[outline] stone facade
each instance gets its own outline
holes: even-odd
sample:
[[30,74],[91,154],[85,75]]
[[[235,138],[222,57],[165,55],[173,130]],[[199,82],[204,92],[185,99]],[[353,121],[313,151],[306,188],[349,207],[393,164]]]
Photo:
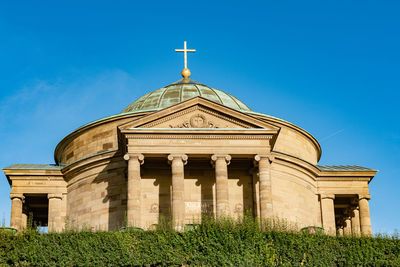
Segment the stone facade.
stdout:
[[295,224],[300,228],[308,226],[322,226],[328,234],[371,235],[371,226],[368,202],[370,198],[368,185],[377,171],[359,166],[317,166],[322,151],[317,140],[304,130],[286,121],[263,114],[238,110],[198,96],[157,110],[124,113],[91,123],[73,132],[61,141],[55,151],[56,165],[13,165],[4,169],[12,189],[11,227],[22,229],[26,227],[27,217],[32,216],[33,220],[49,227],[49,231],[61,231],[66,227],[80,228],[85,227],[102,230],[116,230],[125,225],[148,229],[153,228],[163,220],[171,220],[173,227],[180,232],[186,224],[200,223],[204,216],[214,216],[218,219],[227,216],[235,218],[250,214],[261,219],[281,218]]

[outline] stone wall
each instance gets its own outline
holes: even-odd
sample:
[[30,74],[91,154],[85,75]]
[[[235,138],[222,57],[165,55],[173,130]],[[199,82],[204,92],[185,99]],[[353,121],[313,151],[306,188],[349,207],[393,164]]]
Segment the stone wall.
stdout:
[[83,227],[94,228],[101,230],[112,230],[120,228],[123,225],[126,207],[126,181],[125,177],[126,167],[126,162],[120,157],[113,158],[87,165],[82,169],[71,175],[73,177],[69,179],[67,188],[68,192],[67,210],[68,222],[70,227],[80,229]]
[[318,200],[318,192],[315,177],[305,171],[305,170],[290,164],[281,162],[277,160],[272,163],[271,177],[272,179],[271,183],[274,214],[277,217],[286,219],[291,223],[296,224],[299,228],[307,226],[321,226],[320,215],[320,208]]

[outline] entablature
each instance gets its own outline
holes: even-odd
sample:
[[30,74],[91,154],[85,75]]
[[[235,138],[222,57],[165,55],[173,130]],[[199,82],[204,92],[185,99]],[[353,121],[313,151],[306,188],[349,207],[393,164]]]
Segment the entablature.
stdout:
[[248,154],[252,155],[269,153],[273,145],[272,141],[278,130],[264,129],[189,129],[164,128],[160,129],[152,128],[132,128],[122,130],[122,134],[126,137],[128,153],[157,154],[184,153],[189,155],[194,154],[211,154],[220,153],[225,154],[244,155]]
[[61,193],[66,193],[66,183],[64,180],[63,175],[61,171],[61,166],[46,164],[15,164],[3,169],[4,172],[11,186],[12,193],[16,193],[27,194],[27,193],[34,194]]
[[15,164],[10,166],[3,169],[6,176],[10,185],[12,185],[14,180],[24,180],[43,179],[47,180],[52,179],[56,179],[60,178],[63,179],[63,175],[61,171],[61,166],[45,164]]

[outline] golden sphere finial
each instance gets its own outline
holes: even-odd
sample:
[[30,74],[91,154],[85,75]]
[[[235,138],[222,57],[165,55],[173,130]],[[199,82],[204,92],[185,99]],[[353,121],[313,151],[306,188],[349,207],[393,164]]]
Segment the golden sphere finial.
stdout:
[[181,74],[183,78],[183,83],[189,83],[190,79],[189,78],[191,74],[190,70],[188,68],[184,68],[181,73]]
[[184,68],[181,73],[181,74],[184,79],[188,79],[190,77],[191,73],[189,69],[188,68]]

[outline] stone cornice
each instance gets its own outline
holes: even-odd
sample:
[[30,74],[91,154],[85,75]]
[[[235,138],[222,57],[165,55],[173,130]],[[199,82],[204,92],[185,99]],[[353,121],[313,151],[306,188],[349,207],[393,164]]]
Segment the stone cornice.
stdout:
[[184,128],[179,129],[163,128],[134,128],[132,129],[126,129],[122,131],[127,139],[224,139],[247,140],[272,140],[274,136],[277,132],[276,130],[254,129],[207,129],[199,128],[201,129],[191,128],[188,129]]
[[319,173],[320,172],[318,168],[313,164],[305,160],[295,156],[285,153],[278,151],[273,150],[273,151],[270,152],[276,157],[280,159],[288,161],[293,162],[298,165],[308,169],[317,176]]
[[30,177],[34,176],[36,180],[37,178],[38,177],[44,177],[44,179],[49,179],[49,177],[58,177],[63,178],[63,174],[62,174],[61,170],[35,170],[15,169],[3,169],[4,172],[8,181],[9,185],[12,185],[12,180],[16,179],[20,179],[24,177]]
[[370,182],[376,173],[378,171],[322,171],[314,165],[302,159],[283,153],[276,151],[272,151],[272,154],[276,156],[276,158],[290,162],[302,167],[313,173],[318,181],[347,181],[351,180],[362,181],[366,181]]
[[365,181],[369,184],[374,177],[377,171],[320,171],[318,174],[318,180],[321,181],[347,181],[351,180],[358,181]]
[[318,176],[322,179],[322,178],[326,178],[328,179],[334,177],[359,177],[368,178],[370,181],[374,177],[377,171],[320,171]]
[[312,178],[314,180],[316,180],[318,176],[318,169],[312,164],[299,158],[282,153],[274,151],[270,152],[272,153],[270,154],[274,156],[274,159],[273,164],[281,164],[286,165],[291,167],[295,167],[300,171],[304,173],[308,176]]
[[272,139],[272,136],[268,135],[222,135],[204,134],[200,135],[194,134],[189,135],[187,134],[126,134],[127,139],[225,139],[246,140],[250,140],[255,139],[260,140],[260,139],[264,140],[268,140]]
[[62,174],[61,170],[39,170],[19,169],[3,169],[4,173],[8,176],[62,176]]
[[[280,125],[283,125],[297,131],[312,141],[315,147],[318,151],[318,162],[320,159],[322,154],[322,150],[320,145],[317,139],[312,135],[303,129],[291,123],[278,118],[272,118],[268,116],[263,116],[260,114],[247,114],[261,120],[266,121],[273,124],[277,127],[280,127]],[[275,125],[275,123],[277,124],[279,125]]]
[[[62,171],[63,171],[64,177],[68,176],[75,172],[79,172],[81,169],[85,168],[90,168],[95,167],[99,164],[106,164],[111,160],[116,157],[116,155],[120,152],[117,150],[111,150],[113,151],[108,151],[89,156],[89,157],[84,158],[74,162],[64,167]],[[121,156],[121,160],[123,160],[122,155]]]
[[[95,168],[100,167],[105,167],[109,164],[113,162],[123,161],[126,165],[125,161],[121,155],[120,157],[116,156],[111,156],[91,159],[90,162],[81,163],[77,166],[74,166],[70,169],[64,174],[65,180],[68,184],[68,186],[71,186],[78,182],[82,180],[84,180],[88,177],[82,177],[72,182],[70,181],[77,177],[79,173],[88,171]],[[117,170],[120,167],[116,167]]]
[[317,180],[320,181],[364,181],[368,182],[371,180],[367,177],[360,177],[354,176],[356,177],[350,176],[340,176],[336,177],[332,176],[334,177],[318,177]]

